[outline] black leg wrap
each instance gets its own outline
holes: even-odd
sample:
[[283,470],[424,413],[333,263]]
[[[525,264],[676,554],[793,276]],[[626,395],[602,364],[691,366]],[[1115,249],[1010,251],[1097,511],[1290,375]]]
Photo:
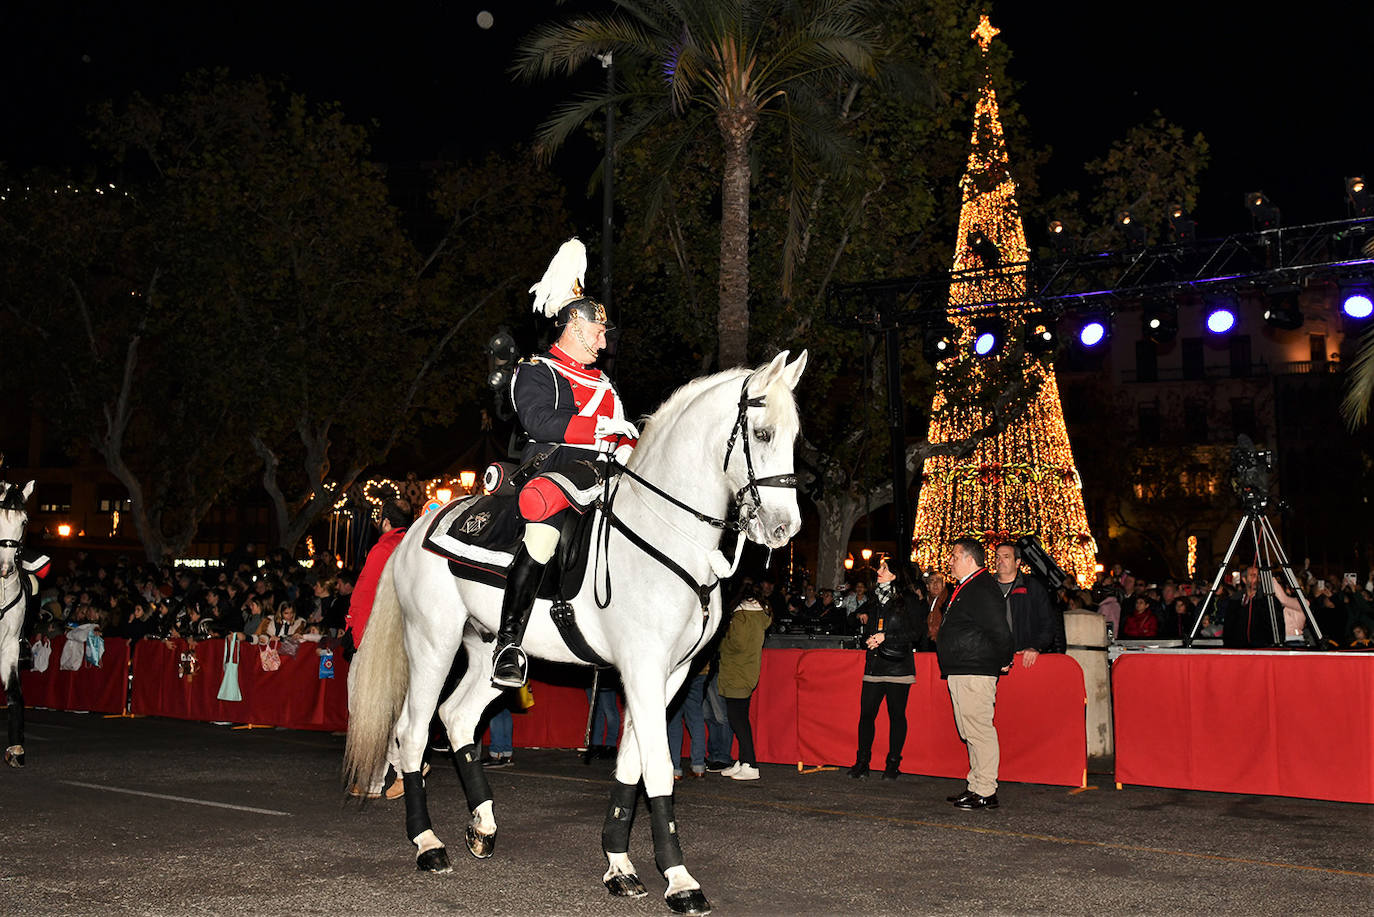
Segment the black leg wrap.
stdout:
[[18,672],[11,675],[6,692],[8,704],[8,746],[22,745],[24,738],[24,705]]
[[470,744],[456,750],[455,757],[457,770],[465,795],[469,811],[475,810],[480,804],[492,800],[493,796],[487,780],[485,771],[481,764],[481,746],[476,744]]
[[413,842],[414,838],[431,829],[432,825],[427,808],[427,799],[422,775],[419,771],[402,773],[402,779],[405,792],[406,818],[405,827],[407,840]]
[[665,873],[669,868],[685,864],[678,838],[676,828],[673,796],[649,797],[648,802],[651,820],[656,865],[661,873]]
[[613,787],[605,820],[603,824],[602,841],[603,851],[607,853],[627,853],[634,818],[638,800],[639,784],[625,784],[617,781]]

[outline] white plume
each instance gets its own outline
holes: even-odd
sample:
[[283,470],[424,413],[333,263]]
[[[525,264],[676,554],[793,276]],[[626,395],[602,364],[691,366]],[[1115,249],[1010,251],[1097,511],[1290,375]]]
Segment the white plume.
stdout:
[[529,291],[534,294],[533,312],[541,312],[548,317],[554,317],[567,301],[581,295],[587,264],[586,248],[580,240],[574,237],[563,243],[551,261],[542,279],[531,287]]

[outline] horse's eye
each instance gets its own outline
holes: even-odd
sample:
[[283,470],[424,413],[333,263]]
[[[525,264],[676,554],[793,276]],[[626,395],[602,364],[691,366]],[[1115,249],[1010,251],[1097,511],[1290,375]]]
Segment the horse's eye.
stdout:
[[765,443],[770,442],[772,437],[772,430],[764,428],[754,430],[754,436],[756,440]]

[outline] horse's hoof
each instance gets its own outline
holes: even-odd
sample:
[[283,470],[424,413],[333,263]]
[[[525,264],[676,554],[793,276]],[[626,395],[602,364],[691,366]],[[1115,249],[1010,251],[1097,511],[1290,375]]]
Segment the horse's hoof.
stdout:
[[5,763],[9,766],[15,768],[22,768],[25,764],[25,753],[22,746],[11,746],[5,750],[4,755]]
[[421,852],[417,858],[417,870],[438,873],[445,873],[453,871],[447,856],[446,848],[441,846]]
[[484,834],[476,831],[474,827],[469,826],[467,830],[467,845],[470,852],[473,856],[480,859],[487,858],[493,855],[496,844],[496,833]]
[[603,883],[612,896],[634,898],[638,898],[647,895],[647,890],[636,874],[618,874],[605,879]]
[[679,914],[698,915],[705,915],[711,913],[711,906],[708,900],[700,889],[689,889],[664,896],[671,911]]

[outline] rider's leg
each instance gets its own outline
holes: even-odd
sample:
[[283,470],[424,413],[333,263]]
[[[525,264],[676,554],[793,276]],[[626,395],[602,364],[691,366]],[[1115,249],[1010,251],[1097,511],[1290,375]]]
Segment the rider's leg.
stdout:
[[557,548],[560,531],[557,525],[533,521],[527,523],[523,543],[516,556],[508,574],[494,656],[493,686],[518,687],[524,684],[527,676],[526,658],[520,646],[531,609],[544,575],[546,566]]

